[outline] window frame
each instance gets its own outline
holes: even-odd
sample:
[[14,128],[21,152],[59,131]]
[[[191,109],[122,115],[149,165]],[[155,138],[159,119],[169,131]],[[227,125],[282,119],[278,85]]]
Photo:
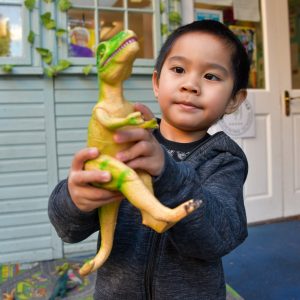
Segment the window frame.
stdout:
[[[68,36],[65,34],[61,40],[55,36],[55,30],[48,30],[43,27],[40,21],[40,16],[46,12],[51,12],[51,16],[55,19],[57,27],[67,29],[67,14],[59,10],[56,2],[45,3],[44,1],[36,1],[36,7],[31,11],[25,7],[23,0],[0,0],[0,4],[20,4],[22,7],[22,23],[24,36],[23,41],[24,49],[22,57],[12,58],[14,57],[0,57],[0,75],[40,75],[44,74],[44,69],[47,65],[42,61],[41,57],[35,48],[40,47],[52,50],[54,63],[64,58],[72,63],[70,67],[62,72],[62,74],[82,74],[84,65],[92,65],[91,74],[97,74],[96,63],[96,58],[76,58],[68,57],[67,50],[68,45],[67,40]],[[160,28],[161,27],[160,8],[160,0],[153,0],[153,7],[146,10],[152,13],[153,21],[153,31],[154,59],[136,59],[133,66],[132,74],[135,75],[139,74],[144,75],[152,74],[155,63],[155,59],[161,46],[162,40]],[[31,29],[35,34],[34,44],[30,44],[27,39]],[[12,73],[7,73],[1,68],[5,65],[12,65],[13,69]],[[135,9],[131,8],[126,11],[143,11],[147,9]],[[95,13],[99,10],[94,7]],[[75,5],[72,7],[81,7]]]

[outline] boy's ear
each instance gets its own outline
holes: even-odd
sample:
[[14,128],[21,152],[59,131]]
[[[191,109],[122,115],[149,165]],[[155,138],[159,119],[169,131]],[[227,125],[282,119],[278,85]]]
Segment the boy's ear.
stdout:
[[246,99],[247,95],[247,91],[244,89],[240,89],[236,94],[229,102],[225,110],[225,114],[230,114],[236,111],[238,108],[243,102]]
[[157,71],[154,71],[152,75],[152,83],[154,94],[157,99],[158,96],[158,90],[159,84],[158,75]]

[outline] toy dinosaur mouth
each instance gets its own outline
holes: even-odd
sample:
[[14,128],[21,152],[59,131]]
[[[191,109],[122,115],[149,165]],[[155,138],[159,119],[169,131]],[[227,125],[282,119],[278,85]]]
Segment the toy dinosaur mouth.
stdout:
[[103,67],[108,64],[108,62],[112,60],[113,58],[114,57],[121,51],[130,44],[136,42],[137,40],[137,38],[135,37],[131,37],[129,38],[122,43],[107,59],[103,62],[102,67]]

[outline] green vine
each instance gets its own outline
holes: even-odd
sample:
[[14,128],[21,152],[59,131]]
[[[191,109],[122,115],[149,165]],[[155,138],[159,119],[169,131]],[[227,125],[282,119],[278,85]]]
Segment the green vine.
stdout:
[[5,73],[12,73],[13,69],[13,65],[9,64],[6,64],[2,66],[2,71]]
[[32,11],[35,7],[36,1],[34,0],[25,0],[24,3],[25,7],[29,10]]
[[[65,59],[59,60],[57,64],[53,64],[53,55],[51,51],[47,48],[35,47],[35,49],[40,55],[43,62],[47,65],[44,69],[44,73],[51,78],[55,76],[62,71],[65,70],[71,66],[71,62]],[[57,28],[56,21],[52,17],[51,12],[46,12],[40,16],[41,22],[45,29],[50,30],[55,30],[55,34],[57,38],[61,38],[69,32],[62,28]],[[72,6],[71,1],[67,0],[59,0],[57,4],[58,8],[61,12],[67,12]],[[36,0],[24,0],[24,5],[30,12],[37,8],[36,5]],[[36,33],[31,30],[27,37],[27,41],[33,46],[35,42]],[[14,66],[10,64],[6,64],[1,66],[2,71],[6,73],[12,73]],[[82,68],[82,74],[88,75],[92,71],[93,65],[87,65]],[[54,2],[51,0],[42,0],[48,4]]]

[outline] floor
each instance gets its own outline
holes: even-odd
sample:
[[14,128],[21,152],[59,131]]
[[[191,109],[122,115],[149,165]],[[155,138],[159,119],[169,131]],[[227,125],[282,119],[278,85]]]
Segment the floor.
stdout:
[[249,226],[249,235],[245,242],[231,253],[223,258],[226,282],[231,286],[246,300],[300,300],[300,219],[299,219],[270,223],[272,224],[262,224]]

